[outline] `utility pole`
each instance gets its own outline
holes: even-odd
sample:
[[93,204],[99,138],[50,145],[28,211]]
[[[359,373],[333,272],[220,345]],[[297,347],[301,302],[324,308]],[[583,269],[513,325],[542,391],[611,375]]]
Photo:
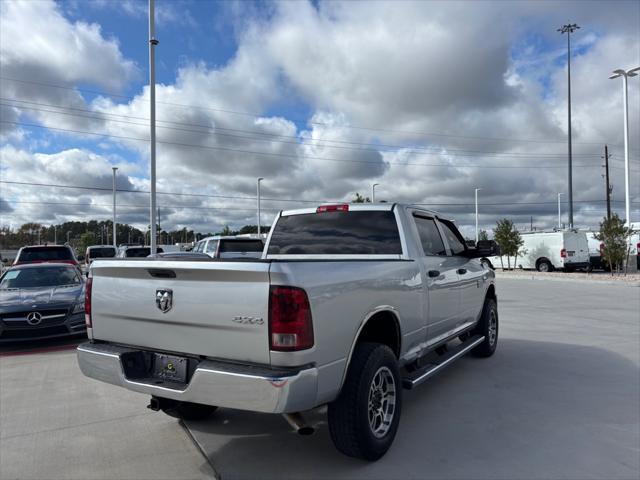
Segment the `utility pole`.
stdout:
[[260,177],[258,178],[257,179],[257,232],[259,236],[261,233],[261,198],[260,183],[264,178]]
[[605,153],[604,157],[605,161],[605,171],[606,193],[607,220],[611,218],[611,192],[612,188],[610,184],[609,175],[609,162],[608,145],[605,145]]
[[571,115],[571,88],[570,65],[571,52],[570,35],[576,30],[580,28],[577,24],[564,24],[558,31],[562,34],[567,33],[567,64],[568,68],[567,72],[568,96],[568,190],[569,212],[569,228],[573,228],[573,204],[572,181],[572,138]]
[[54,244],[57,245],[57,226],[55,225],[53,226],[54,230]]
[[478,191],[483,189],[479,188],[476,188],[475,191],[475,237],[476,245],[479,239],[478,218]]
[[117,248],[116,238],[117,234],[116,233],[116,173],[118,169],[117,167],[112,167],[113,175],[113,182],[112,180],[113,188],[113,236],[113,246]]
[[154,0],[149,0],[149,72],[150,94],[150,194],[150,253],[155,256],[157,250],[156,241],[156,134],[155,101],[155,48],[159,42],[155,37],[155,23]]
[[558,229],[560,229],[562,228],[561,217],[561,198],[560,198],[563,194],[564,193],[560,192],[557,194],[558,204]]

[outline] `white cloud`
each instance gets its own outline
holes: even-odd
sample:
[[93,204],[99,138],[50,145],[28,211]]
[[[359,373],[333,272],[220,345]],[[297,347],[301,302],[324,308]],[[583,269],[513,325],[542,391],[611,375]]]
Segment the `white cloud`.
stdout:
[[[566,79],[563,63],[557,61],[564,41],[555,31],[558,15],[564,20],[570,4],[559,4],[551,11],[541,3],[359,2],[307,4],[286,2],[276,4],[265,17],[242,16],[237,52],[227,64],[213,69],[202,62],[181,67],[173,84],[158,85],[158,191],[228,196],[243,198],[160,196],[159,204],[194,207],[166,209],[163,224],[213,231],[225,224],[236,226],[255,222],[253,213],[256,176],[266,177],[262,188],[264,198],[350,200],[356,191],[368,195],[373,182],[379,183],[378,199],[435,204],[434,208],[455,214],[460,224],[472,223],[473,188],[481,187],[482,223],[488,227],[506,215],[527,226],[532,215],[538,227],[556,224],[556,192],[566,192]],[[621,137],[621,86],[606,78],[611,69],[640,63],[638,31],[631,20],[637,13],[627,4],[615,3],[615,8],[583,3],[578,55],[573,59],[574,181],[576,224],[594,226],[604,213],[604,202],[594,208],[578,201],[605,198],[600,166],[601,140],[611,143],[614,154],[612,176],[616,201],[622,199]],[[75,108],[90,108],[98,120],[40,112],[35,118],[47,125],[107,132],[112,135],[147,139],[148,89],[144,88],[131,102],[99,97],[87,106],[78,92],[68,91],[51,100]],[[109,180],[109,159],[79,150],[65,149],[58,154],[41,156],[22,151],[9,158],[11,176],[28,162],[44,177],[59,175],[56,181],[77,184]],[[69,85],[92,80],[107,89],[108,82],[128,77],[133,70],[131,62],[122,58],[115,41],[102,38],[99,27],[67,22],[53,5],[52,15],[65,26],[63,38],[95,39],[91,44],[113,53],[111,67],[120,73],[100,82],[64,71],[71,59],[42,59],[22,53],[29,61],[15,68],[18,76],[41,70]],[[146,190],[147,143],[121,139],[102,142],[127,149],[143,162],[120,162],[134,189]],[[512,61],[513,48],[528,38],[515,27],[551,32],[545,42],[558,42],[558,49],[531,49]],[[292,98],[305,102],[312,110],[306,121],[268,113],[290,103]],[[640,132],[638,83],[630,84],[631,132]],[[59,211],[54,208],[40,211],[19,209],[24,218],[45,218]],[[296,206],[292,203],[264,201],[264,209]],[[144,225],[147,213],[143,209],[127,218]],[[37,51],[37,44],[17,35],[26,45],[19,52]],[[41,92],[35,88],[20,93],[39,102]],[[640,182],[632,182],[634,202],[640,201]],[[109,210],[76,210],[77,218]],[[145,203],[145,196],[132,193],[130,203]],[[638,179],[638,151],[634,152],[635,174]],[[49,198],[47,192],[39,192],[33,198]],[[640,148],[637,133],[631,143]],[[21,13],[38,16],[36,12],[25,9]]]

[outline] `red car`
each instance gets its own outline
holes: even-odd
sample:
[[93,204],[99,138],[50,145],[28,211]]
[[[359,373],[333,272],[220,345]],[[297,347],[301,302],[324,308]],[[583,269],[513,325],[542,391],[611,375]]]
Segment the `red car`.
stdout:
[[79,264],[71,247],[64,245],[43,245],[39,246],[31,246],[23,247],[19,250],[14,262],[13,266],[34,263],[65,263],[74,265],[79,267]]

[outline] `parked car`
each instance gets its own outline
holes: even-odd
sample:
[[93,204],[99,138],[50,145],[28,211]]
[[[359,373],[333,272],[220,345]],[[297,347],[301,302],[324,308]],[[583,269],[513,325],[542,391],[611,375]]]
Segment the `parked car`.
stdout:
[[14,266],[32,263],[54,262],[59,263],[65,263],[80,266],[71,247],[67,245],[39,245],[37,246],[27,246],[20,248],[13,264]]
[[[117,255],[118,258],[139,258],[148,257],[151,253],[151,247],[147,246],[127,246],[120,249]],[[165,251],[160,247],[156,247],[156,253],[162,253]]]
[[261,258],[264,247],[264,243],[262,239],[255,237],[219,236],[213,236],[204,238],[196,243],[192,251],[198,253],[205,253],[213,258]]
[[74,266],[56,263],[42,263],[15,266],[6,271],[0,278],[0,342],[41,339],[80,334],[84,334],[86,330],[84,304],[84,291],[85,283],[79,269]]
[[90,341],[78,347],[78,362],[84,375],[151,396],[150,408],[185,418],[204,418],[220,407],[281,414],[301,432],[310,432],[300,412],[327,404],[329,432],[337,449],[347,455],[377,461],[391,445],[398,429],[402,406],[402,389],[414,388],[469,351],[486,358],[495,352],[498,336],[498,314],[494,272],[481,264],[479,258],[494,254],[493,241],[480,241],[476,249],[468,248],[452,220],[419,207],[395,204],[340,204],[280,212],[261,258],[252,261],[222,260],[210,262],[174,259],[148,259],[134,262],[96,260],[90,268],[85,305]]
[[85,265],[89,266],[94,259],[99,258],[112,258],[116,256],[117,252],[116,247],[108,245],[95,245],[87,247],[85,254]]
[[516,259],[515,257],[499,256],[488,257],[486,260],[492,268],[496,268],[509,265],[524,269],[535,269],[541,272],[549,272],[555,270],[573,271],[580,269],[588,269],[590,265],[589,260],[589,249],[586,233],[573,230],[560,230],[547,232],[525,232],[520,234],[524,243],[521,249],[523,253]]

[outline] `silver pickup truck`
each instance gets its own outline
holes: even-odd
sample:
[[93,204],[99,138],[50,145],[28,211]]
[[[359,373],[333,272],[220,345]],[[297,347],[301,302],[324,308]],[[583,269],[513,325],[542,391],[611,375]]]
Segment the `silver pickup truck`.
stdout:
[[328,205],[281,212],[275,220],[261,259],[244,261],[201,258],[98,259],[92,263],[86,290],[86,319],[90,341],[77,347],[79,366],[86,376],[151,396],[150,408],[188,419],[206,418],[218,407],[282,414],[301,434],[313,431],[300,412],[327,404],[330,435],[337,449],[350,456],[377,461],[392,444],[400,419],[403,389],[412,389],[467,352],[486,358],[495,352],[498,333],[497,299],[494,273],[478,259],[495,254],[494,242],[479,242],[475,248],[467,245],[453,222],[433,212],[415,206],[385,203]]

